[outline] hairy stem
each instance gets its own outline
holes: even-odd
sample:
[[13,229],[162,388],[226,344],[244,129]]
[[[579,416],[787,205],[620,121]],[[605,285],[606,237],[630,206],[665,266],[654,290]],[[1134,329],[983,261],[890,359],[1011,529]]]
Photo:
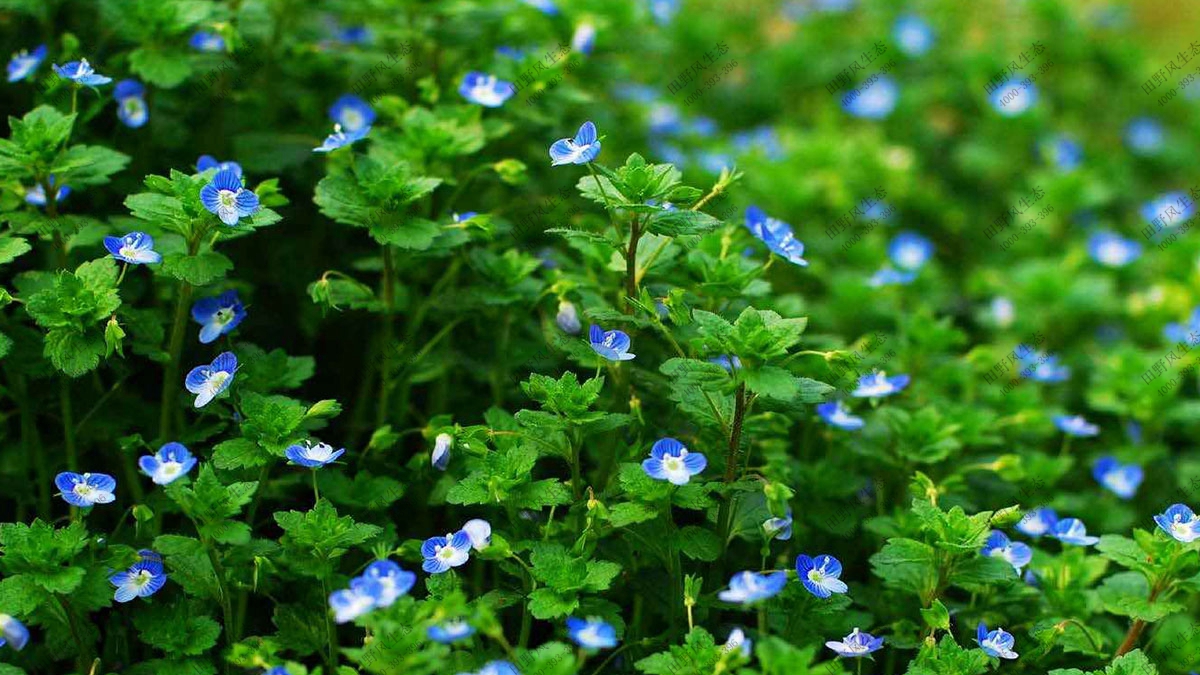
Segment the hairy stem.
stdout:
[[630,239],[625,259],[626,265],[626,277],[625,294],[627,298],[624,303],[626,313],[633,313],[633,306],[628,298],[636,298],[638,294],[637,251],[638,242],[642,234],[640,227],[639,219],[636,215],[632,220],[631,225]]

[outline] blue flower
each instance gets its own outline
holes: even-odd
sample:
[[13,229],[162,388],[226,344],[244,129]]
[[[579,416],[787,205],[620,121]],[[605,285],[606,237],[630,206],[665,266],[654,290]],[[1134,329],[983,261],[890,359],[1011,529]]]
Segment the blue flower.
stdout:
[[11,83],[25,79],[39,67],[46,55],[47,49],[45,45],[40,45],[31,52],[24,50],[15,53],[7,65],[7,81]]
[[429,626],[426,632],[428,638],[437,642],[444,644],[450,644],[468,638],[476,632],[470,624],[463,620],[453,620]]
[[724,653],[728,653],[737,650],[744,658],[749,658],[752,651],[752,641],[747,637],[741,628],[734,628],[730,632],[726,641],[721,648]]
[[472,543],[470,537],[466,531],[461,531],[441,537],[433,537],[425,540],[422,545],[421,552],[424,559],[422,567],[426,572],[433,574],[439,574],[464,564],[468,561]]
[[997,296],[990,302],[990,312],[992,320],[1000,327],[1007,327],[1012,324],[1015,318],[1015,306],[1010,298],[1003,296]]
[[[493,661],[487,663],[478,671],[472,675],[521,675],[516,667],[508,661]],[[457,675],[469,675],[461,673]]]
[[574,304],[564,299],[559,302],[556,318],[556,323],[560,329],[569,334],[574,335],[580,333],[582,327]]
[[576,29],[572,37],[572,49],[580,53],[587,55],[592,53],[593,48],[596,35],[596,27],[590,22],[584,21],[577,25]]
[[856,117],[875,120],[886,118],[894,110],[898,99],[899,89],[894,79],[888,76],[882,76],[873,82],[859,89],[852,90],[842,98],[842,106],[845,111]]
[[785,222],[768,216],[763,210],[756,206],[751,205],[746,208],[744,219],[745,227],[757,238],[763,242],[773,252],[792,263],[801,266],[807,266],[808,262],[802,257],[804,252],[804,244],[795,238],[791,226]]
[[340,126],[348,132],[354,132],[369,128],[376,119],[376,114],[372,107],[363,99],[353,94],[345,94],[336,100],[331,106],[328,112],[329,116],[334,123]]
[[876,638],[870,634],[861,632],[857,627],[841,641],[826,641],[826,646],[842,657],[849,658],[860,658],[880,649],[884,641],[884,637]]
[[[26,189],[26,202],[32,205],[42,207],[46,206],[47,201],[44,187],[40,182],[32,187]],[[55,190],[55,199],[56,203],[60,202],[70,194],[71,190],[69,186],[64,185],[56,187],[56,179],[54,175],[50,175],[47,180],[51,189]]]
[[709,362],[717,365],[731,374],[734,370],[741,369],[742,365],[739,356],[725,354],[708,359]]
[[60,77],[70,80],[79,85],[94,87],[109,83],[113,79],[96,73],[94,69],[86,59],[69,62],[62,66],[53,65],[53,69]]
[[196,164],[196,168],[197,172],[204,172],[210,169],[216,169],[220,171],[228,170],[234,172],[236,176],[241,177],[244,173],[239,163],[231,161],[220,162],[212,156],[206,154],[199,157]]
[[1038,382],[1049,383],[1063,382],[1070,377],[1070,368],[1064,365],[1060,365],[1057,356],[1035,351],[1030,347],[1023,345],[1017,349],[1024,354],[1019,357],[1022,368],[1020,372],[1021,376]]
[[159,591],[164,585],[168,578],[164,571],[161,556],[150,550],[145,549],[138,552],[141,558],[126,571],[117,573],[109,577],[109,582],[115,587],[114,600],[123,603],[132,601],[135,597],[147,597]]
[[1083,160],[1083,150],[1081,145],[1067,134],[1056,134],[1045,140],[1041,145],[1041,155],[1060,171],[1067,172],[1077,169]]
[[606,331],[594,324],[589,328],[589,341],[592,348],[599,355],[610,361],[625,361],[634,359],[635,355],[627,352],[630,347],[630,339],[627,334],[619,330]]
[[250,216],[260,209],[259,198],[254,192],[244,188],[242,184],[242,176],[229,169],[221,169],[214,177],[200,192],[201,202],[208,211],[216,215],[226,225],[235,226],[241,218]]
[[1096,436],[1099,432],[1098,426],[1090,423],[1081,415],[1070,416],[1062,415],[1053,416],[1053,422],[1058,429],[1071,436],[1084,437],[1089,437]]
[[1127,500],[1134,496],[1144,476],[1142,468],[1136,464],[1121,465],[1114,457],[1106,456],[1097,460],[1093,467],[1093,477],[1103,486],[1121,498]]
[[514,88],[511,82],[500,80],[496,76],[476,71],[470,71],[464,77],[459,88],[459,93],[470,102],[487,107],[495,108],[504,104],[515,92]]
[[156,485],[167,485],[188,474],[198,461],[183,444],[176,442],[169,442],[160,447],[154,455],[147,455],[139,458],[139,467],[145,475],[149,476]]
[[1013,542],[1002,532],[994,529],[990,534],[980,552],[983,556],[994,557],[1000,557],[1013,566],[1017,574],[1020,575],[1022,568],[1032,560],[1032,549],[1026,544],[1019,542]]
[[26,626],[22,622],[7,614],[0,613],[0,646],[8,645],[15,650],[20,651],[25,647],[29,639],[29,632]]
[[1173,227],[1191,218],[1195,211],[1195,203],[1185,193],[1178,191],[1173,191],[1158,196],[1143,205],[1140,210],[1140,214],[1144,219],[1152,224],[1157,220],[1165,227]]
[[[710,117],[704,116],[697,116],[686,124],[687,131],[698,136],[706,138],[713,136],[718,130],[718,123]],[[735,134],[731,139],[736,147],[740,150],[747,151],[755,140],[754,135],[764,130],[769,133],[775,133],[768,127],[761,127],[750,132],[742,132],[740,137],[743,143],[739,145],[739,135]]]
[[906,285],[911,283],[915,280],[916,276],[915,272],[901,271],[897,270],[889,266],[885,266],[878,271],[868,280],[868,284],[872,287],[881,287],[891,285]]
[[191,37],[189,41],[189,46],[198,51],[210,53],[222,52],[227,47],[224,38],[217,34],[204,31],[197,31]]
[[1185,324],[1177,323],[1170,323],[1165,326],[1163,331],[1164,337],[1172,342],[1178,343],[1182,343],[1186,342],[1189,346],[1195,346],[1200,344],[1200,306],[1194,308],[1190,316]]
[[467,211],[469,212],[457,213],[452,213],[452,222],[456,224],[464,223],[478,216],[477,212]]
[[1088,244],[1089,253],[1094,260],[1108,267],[1122,267],[1134,261],[1141,255],[1142,249],[1140,243],[1111,232],[1102,231],[1093,233],[1089,239]]
[[327,153],[340,148],[348,146],[364,138],[369,134],[372,127],[368,126],[348,133],[343,130],[341,124],[335,124],[333,133],[326,137],[321,146],[313,149],[313,152],[320,152]]
[[144,98],[144,86],[139,82],[132,79],[126,79],[118,83],[114,88],[113,94],[117,104],[117,111],[118,117],[122,123],[131,128],[139,128],[145,124],[149,116],[148,108]]
[[647,0],[652,15],[658,24],[663,25],[670,23],[674,16],[679,11],[680,0]]
[[296,444],[289,446],[285,451],[285,455],[290,462],[308,468],[319,468],[334,462],[345,452],[344,448],[335,451],[331,445],[322,442],[314,445],[309,441],[305,441],[304,445]]
[[862,209],[861,220],[868,222],[876,220],[890,220],[892,215],[888,213],[891,207],[883,199],[865,200],[860,201],[860,206]]
[[762,525],[763,530],[768,539],[777,539],[783,541],[790,540],[793,534],[793,513],[791,508],[788,509],[785,517],[773,517],[766,520]]
[[884,371],[877,371],[870,374],[861,376],[857,388],[850,394],[856,397],[875,398],[887,396],[897,393],[906,388],[910,381],[910,376],[905,374],[899,375],[889,378]]
[[159,253],[153,250],[154,241],[151,236],[143,232],[131,232],[120,237],[107,236],[104,240],[105,247],[115,259],[130,264],[148,264],[161,262],[162,257]]
[[1052,509],[1045,506],[1026,513],[1016,525],[1018,531],[1028,536],[1037,538],[1050,533],[1058,521],[1057,513]]
[[264,671],[263,675],[292,675],[286,668],[287,667],[281,665],[273,667],[268,670]]
[[667,135],[677,134],[684,130],[682,118],[674,105],[662,102],[656,102],[648,109],[648,126],[652,134]]
[[185,379],[185,386],[188,391],[197,395],[194,404],[195,408],[203,407],[228,388],[232,382],[238,367],[237,357],[231,352],[224,352],[219,355],[208,365],[195,367],[187,375]]
[[889,258],[898,267],[903,270],[913,272],[918,270],[929,260],[933,252],[933,245],[927,238],[912,232],[902,232],[894,237],[889,244],[888,251]]
[[1006,79],[989,96],[990,103],[997,112],[1006,117],[1012,117],[1022,114],[1035,104],[1038,98],[1038,90],[1034,84],[1023,85],[1018,79]]
[[703,454],[691,452],[678,440],[668,437],[656,441],[652,447],[650,458],[643,460],[642,467],[647,475],[657,480],[666,480],[675,485],[686,485],[691,477],[702,472],[707,467],[707,459]]
[[498,56],[502,56],[514,60],[519,61],[523,59],[525,55],[525,51],[521,49],[505,45],[497,47],[495,51]]
[[199,336],[199,341],[203,344],[211,343],[221,336],[230,332],[241,323],[247,314],[243,304],[240,300],[236,291],[231,290],[214,297],[203,298],[194,303],[191,312],[193,320],[202,326]]
[[471,543],[472,548],[478,551],[486,549],[491,543],[492,527],[488,521],[481,519],[473,519],[466,522],[461,529],[466,532]]
[[115,497],[113,492],[116,486],[116,480],[110,475],[99,473],[89,473],[79,474],[71,472],[62,472],[55,477],[55,484],[64,500],[70,505],[80,507],[90,507],[96,504],[107,504],[113,502]]
[[331,31],[334,40],[343,44],[351,45],[356,44],[369,44],[372,39],[372,34],[369,28],[362,25],[342,27],[334,25]]
[[375,606],[380,608],[390,606],[400,597],[408,593],[414,585],[416,580],[415,573],[405,570],[398,564],[390,560],[377,560],[370,564],[361,577],[379,586],[374,594]]
[[862,428],[865,423],[862,418],[851,415],[849,409],[840,401],[831,401],[817,405],[816,410],[820,418],[829,425],[840,429],[853,431]]
[[597,130],[593,122],[585,121],[581,126],[573,139],[565,138],[554,142],[549,149],[549,155],[552,160],[552,167],[567,164],[586,164],[592,161],[599,153],[601,149],[601,144],[597,137]]
[[934,39],[933,32],[928,23],[920,17],[912,14],[905,14],[898,17],[894,24],[892,34],[901,51],[910,56],[920,56],[927,52],[932,46]]
[[845,594],[848,590],[847,585],[839,579],[842,572],[842,565],[836,558],[828,555],[819,555],[814,558],[802,554],[796,558],[795,565],[799,578],[806,589],[815,596],[822,599],[827,598],[834,594]]
[[431,454],[431,463],[433,467],[441,471],[445,470],[449,462],[453,443],[453,436],[447,433],[440,433],[435,440],[435,445]]
[[1015,637],[1008,633],[1002,628],[989,632],[985,623],[981,621],[978,625],[976,641],[986,654],[992,657],[1007,659],[1016,659],[1019,655],[1011,649],[1015,643]]
[[524,3],[548,15],[555,15],[559,13],[559,10],[552,0],[523,0]]
[[1051,531],[1049,535],[1065,543],[1083,546],[1089,546],[1099,542],[1099,537],[1089,536],[1087,534],[1085,525],[1078,519],[1074,518],[1066,518],[1058,521]]
[[571,616],[566,619],[566,625],[569,637],[578,645],[586,649],[606,649],[616,646],[617,640],[615,628],[611,625],[596,617],[590,617],[586,620]]
[[775,596],[782,590],[787,580],[787,572],[779,571],[762,574],[758,574],[751,571],[744,571],[736,574],[731,578],[728,589],[719,592],[718,596],[721,601],[742,604],[749,604]]
[[1154,516],[1154,521],[1163,531],[1176,540],[1182,543],[1190,543],[1200,539],[1200,518],[1186,505],[1177,503],[1169,507],[1161,514]]
[[1150,117],[1139,117],[1130,121],[1125,130],[1124,141],[1133,153],[1140,155],[1149,155],[1156,154],[1162,147],[1164,139],[1164,133],[1162,125],[1155,119]]
[[339,624],[351,621],[375,608],[377,600],[383,591],[381,584],[377,581],[363,576],[351,580],[349,588],[331,593],[329,597],[329,604],[334,613],[335,622]]

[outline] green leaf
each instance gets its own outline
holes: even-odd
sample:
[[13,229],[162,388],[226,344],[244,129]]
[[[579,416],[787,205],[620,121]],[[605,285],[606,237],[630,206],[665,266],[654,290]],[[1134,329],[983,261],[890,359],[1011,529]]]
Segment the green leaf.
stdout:
[[87,532],[81,522],[74,522],[63,528],[58,529],[36,518],[32,524],[14,523],[0,524],[0,564],[7,575],[22,575],[23,581],[37,586],[49,592],[68,594],[78,587],[85,574],[84,568],[72,566],[71,562],[87,545]]
[[137,628],[139,640],[171,655],[198,655],[212,648],[216,643],[221,631],[221,625],[207,614],[202,604],[193,600],[180,599],[171,604],[154,603],[133,614],[133,624]]
[[211,460],[216,467],[222,470],[261,467],[274,460],[274,456],[260,447],[256,442],[243,438],[234,438],[219,443],[213,448]]
[[184,512],[204,524],[219,524],[227,519],[237,516],[243,507],[250,502],[258,486],[258,482],[237,482],[226,485],[222,484],[209,464],[205,463],[200,466],[198,475],[194,483],[186,485],[178,481],[172,483],[166,487],[167,494],[180,505]]
[[683,209],[674,209],[672,210],[661,210],[652,216],[647,224],[647,230],[652,233],[670,236],[698,235],[713,231],[721,226],[721,221],[703,212]]
[[32,247],[27,240],[21,237],[13,236],[4,236],[0,238],[0,264],[6,264],[12,261],[31,250]]
[[884,548],[869,559],[873,573],[878,577],[890,588],[911,592],[923,598],[931,596],[937,585],[938,576],[934,549],[927,544],[910,539],[895,538],[889,539]]
[[194,286],[202,286],[224,278],[227,272],[233,269],[233,262],[227,257],[215,251],[206,251],[193,256],[180,253],[164,255],[159,271],[163,274],[184,281]]
[[[339,516],[336,510],[327,499],[322,498],[312,509],[306,512],[296,511],[276,512],[273,517],[284,533],[281,542],[291,555],[301,558],[309,558],[321,563],[340,557],[351,547],[361,545],[381,533],[381,528],[374,525],[359,523],[349,516]],[[305,569],[311,572],[313,568],[309,567]]]
[[142,47],[129,53],[130,67],[134,73],[138,74],[149,84],[164,88],[175,88],[191,75],[193,71],[190,56],[184,53]]
[[50,173],[55,175],[58,184],[76,187],[102,185],[108,183],[112,175],[124,169],[132,159],[127,155],[103,146],[92,146],[76,145],[69,148],[58,157],[50,168]]
[[720,556],[721,548],[719,537],[707,529],[695,526],[686,526],[678,531],[675,535],[675,543],[681,553],[692,559],[708,562],[714,561]]
[[1179,603],[1161,600],[1149,601],[1150,585],[1141,572],[1120,572],[1106,578],[1097,590],[1097,595],[1103,604],[1106,611],[1121,616],[1126,616],[1149,623],[1155,622],[1169,615],[1183,610],[1185,606]]
[[85,334],[75,329],[63,327],[51,329],[46,335],[43,353],[53,366],[70,377],[79,377],[95,369],[106,352],[106,343],[102,337]]
[[1158,675],[1158,668],[1139,650],[1134,650],[1114,660],[1104,671],[1105,675]]
[[949,612],[943,603],[939,600],[934,600],[932,604],[929,608],[922,608],[920,612],[925,622],[926,626],[933,629],[947,631],[950,629]]
[[577,593],[569,591],[557,591],[543,587],[536,589],[529,594],[528,607],[533,617],[542,620],[551,620],[570,615],[579,605],[579,599]]

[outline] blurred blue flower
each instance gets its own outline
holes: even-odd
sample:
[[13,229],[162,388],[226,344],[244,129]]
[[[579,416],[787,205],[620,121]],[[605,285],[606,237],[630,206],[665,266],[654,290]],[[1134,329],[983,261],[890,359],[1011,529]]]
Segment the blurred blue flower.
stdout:
[[1186,323],[1177,323],[1173,322],[1168,324],[1164,327],[1163,334],[1165,338],[1174,343],[1186,343],[1192,347],[1200,343],[1200,306],[1194,308]]
[[327,153],[350,145],[366,137],[371,130],[370,126],[365,127],[348,133],[343,130],[340,124],[335,124],[333,133],[326,137],[321,146],[314,148],[312,152],[318,152]]
[[1084,157],[1082,146],[1073,138],[1066,134],[1055,134],[1044,141],[1041,145],[1042,156],[1056,168],[1061,171],[1066,172],[1074,171],[1082,162]]
[[330,32],[334,40],[342,44],[352,45],[363,44],[368,44],[372,41],[373,36],[369,28],[364,25],[345,26],[345,27],[335,24]]
[[804,244],[795,238],[791,226],[783,221],[767,216],[763,210],[756,206],[751,205],[746,208],[744,222],[745,226],[754,236],[760,240],[773,252],[788,261],[799,266],[807,266],[808,262],[802,257],[804,252]]
[[1078,519],[1074,518],[1060,519],[1055,525],[1051,531],[1050,536],[1068,544],[1087,546],[1093,545],[1099,541],[1099,537],[1089,536],[1087,534],[1085,525]]
[[495,51],[497,55],[519,61],[524,58],[526,52],[524,50],[510,46],[503,45],[498,47],[497,47]]
[[1017,349],[1024,354],[1018,358],[1022,368],[1019,373],[1024,378],[1043,383],[1055,383],[1067,380],[1071,372],[1068,366],[1060,365],[1058,356],[1034,350],[1026,345],[1022,345]]
[[680,7],[680,0],[647,0],[651,14],[656,22],[661,25],[665,25],[671,22]]
[[196,164],[196,171],[202,173],[210,169],[216,169],[220,171],[229,170],[239,177],[243,176],[243,170],[239,163],[232,161],[219,161],[212,156],[206,154],[199,157]]
[[80,507],[90,507],[96,504],[107,504],[113,502],[115,498],[114,492],[116,485],[116,480],[110,475],[99,473],[84,473],[62,472],[57,475],[54,482],[64,500],[70,505]]
[[1186,505],[1177,503],[1170,506],[1161,514],[1154,516],[1154,521],[1164,532],[1176,540],[1183,543],[1191,543],[1200,538],[1200,518]]
[[[704,116],[698,116],[688,121],[685,125],[687,132],[706,138],[713,136],[719,129],[717,122],[710,117]],[[738,145],[735,139],[734,144]]]
[[559,301],[558,310],[556,317],[556,323],[560,329],[569,334],[576,335],[580,333],[582,328],[575,305],[564,299]]
[[857,627],[841,641],[826,641],[826,646],[841,656],[847,658],[860,658],[880,649],[885,641],[882,637],[877,638],[868,633],[862,633]]
[[819,404],[816,408],[818,415],[825,423],[837,428],[850,431],[857,430],[863,427],[865,423],[861,417],[853,416],[841,400]]
[[597,129],[593,122],[585,121],[580,127],[574,139],[566,138],[554,142],[549,149],[549,155],[552,160],[552,167],[567,164],[586,164],[594,160],[601,150],[601,144],[597,137]]
[[1000,327],[1007,327],[1012,324],[1015,318],[1015,305],[1008,297],[1002,296],[998,296],[992,299],[990,306],[991,316],[993,321]]
[[285,666],[279,665],[281,666],[275,666],[265,671],[264,671],[263,675],[291,675],[291,673],[287,670]]
[[1106,456],[1098,459],[1093,466],[1093,476],[1098,483],[1123,499],[1128,500],[1135,496],[1136,492],[1144,477],[1143,469],[1138,464],[1130,464],[1122,465],[1114,457]]
[[421,552],[424,559],[422,567],[426,572],[433,574],[439,574],[464,564],[468,561],[472,545],[470,537],[466,531],[461,530],[443,537],[432,537],[424,541],[421,548]]
[[314,445],[309,441],[305,441],[303,445],[294,443],[285,450],[285,455],[289,462],[308,468],[319,468],[334,462],[345,452],[344,448],[335,451],[331,445],[321,442]]
[[631,345],[629,335],[619,330],[612,330],[606,331],[594,324],[589,328],[589,342],[593,350],[605,359],[612,361],[625,361],[634,359],[636,355],[628,352]]
[[1025,112],[1037,102],[1039,92],[1034,84],[1023,85],[1018,79],[1007,79],[1001,83],[991,94],[989,98],[991,104],[995,110],[1005,117],[1011,117],[1019,115]]
[[463,620],[452,620],[429,626],[426,632],[428,638],[437,642],[444,644],[450,644],[468,638],[476,632],[474,628],[467,622]]
[[984,556],[1001,558],[1012,565],[1018,575],[1020,575],[1023,567],[1027,565],[1032,559],[1032,549],[1024,543],[1011,541],[1002,531],[992,530],[980,552]]
[[678,440],[669,437],[660,439],[653,444],[650,457],[642,461],[642,468],[647,475],[657,480],[665,480],[675,485],[686,485],[691,477],[702,472],[707,467],[707,459],[703,454],[691,452]]
[[856,117],[875,120],[886,118],[894,109],[897,103],[899,92],[899,87],[893,78],[885,75],[865,86],[851,91],[841,99],[843,110]]
[[762,525],[763,530],[768,540],[775,539],[782,541],[790,540],[793,534],[793,513],[791,508],[789,507],[784,517],[773,517],[766,520]]
[[470,102],[487,107],[495,108],[504,104],[515,92],[514,88],[511,82],[500,80],[496,76],[476,71],[470,71],[464,77],[459,88],[459,93]]
[[708,359],[709,362],[719,366],[728,372],[732,373],[736,369],[740,369],[742,366],[741,361],[738,356],[725,354]]
[[731,137],[731,141],[735,149],[741,153],[759,151],[763,153],[765,157],[771,160],[778,160],[784,157],[784,153],[778,133],[774,127],[767,125],[762,125],[751,129],[734,133]]
[[461,529],[467,533],[472,548],[478,551],[486,549],[491,543],[492,527],[488,521],[481,519],[473,519],[466,522]]
[[243,187],[241,175],[229,169],[222,169],[216,173],[211,182],[204,186],[200,193],[201,202],[208,211],[216,215],[226,225],[235,226],[241,218],[251,216],[260,209],[259,198],[254,192]]
[[435,445],[431,453],[431,465],[440,471],[444,471],[448,465],[450,458],[453,441],[453,436],[447,433],[441,433],[435,439]]
[[648,127],[651,134],[672,135],[680,133],[686,129],[676,106],[663,102],[656,102],[649,107],[648,114]]
[[1159,195],[1141,207],[1140,214],[1147,221],[1153,224],[1155,220],[1159,220],[1164,227],[1173,227],[1191,218],[1195,211],[1195,204],[1186,193],[1179,191],[1174,191]]
[[888,245],[888,255],[892,262],[902,270],[913,272],[919,270],[929,259],[933,253],[933,245],[927,238],[912,232],[902,232],[894,237]]
[[138,463],[139,467],[144,474],[151,478],[154,483],[160,485],[167,485],[188,474],[198,461],[183,444],[176,442],[168,442],[160,447],[154,455],[140,456]]
[[1096,436],[1099,432],[1098,426],[1090,423],[1081,415],[1070,416],[1064,415],[1057,415],[1053,417],[1053,422],[1058,429],[1071,436],[1084,437]]
[[932,46],[934,39],[933,31],[927,22],[919,16],[912,14],[904,14],[897,18],[893,26],[892,36],[902,52],[910,56],[919,56],[925,54]]
[[1124,139],[1126,144],[1134,154],[1143,155],[1153,155],[1161,150],[1164,140],[1164,131],[1162,125],[1155,118],[1144,116],[1135,118],[1129,122],[1125,129]]
[[329,117],[336,124],[346,131],[352,133],[370,127],[376,119],[376,114],[372,107],[363,99],[353,94],[344,94],[335,101],[328,110]]
[[378,585],[378,589],[375,594],[375,606],[380,608],[390,606],[400,597],[408,593],[414,585],[416,580],[415,573],[405,570],[398,564],[393,561],[385,559],[372,562],[364,571],[362,577]]
[[189,46],[197,51],[213,53],[225,51],[226,45],[224,38],[217,34],[204,31],[197,31],[191,37],[189,41]]
[[144,98],[145,91],[143,85],[135,79],[121,80],[114,88],[113,95],[117,105],[118,118],[122,123],[131,128],[139,128],[145,124],[149,116],[148,108]]
[[27,627],[20,621],[11,615],[0,613],[0,646],[8,645],[14,650],[19,651],[23,649],[28,642],[30,636]]
[[824,599],[829,597],[833,594],[845,594],[848,590],[847,585],[839,579],[842,572],[842,565],[835,557],[827,555],[819,555],[814,558],[801,554],[796,558],[795,565],[799,578],[806,589],[814,596]]
[[721,648],[723,652],[728,653],[736,650],[745,658],[750,658],[752,651],[752,640],[746,637],[744,631],[740,628],[734,628],[730,632],[726,641]]
[[617,643],[616,631],[614,627],[601,619],[594,617],[583,619],[572,616],[566,619],[566,625],[569,637],[578,645],[586,649],[605,649],[615,647]]
[[231,352],[223,352],[214,359],[210,364],[193,368],[187,375],[185,379],[185,386],[188,391],[197,395],[194,404],[195,408],[203,407],[229,387],[232,382],[238,367],[237,357]]
[[596,29],[594,24],[588,21],[584,21],[577,25],[572,37],[572,49],[580,53],[587,55],[592,53],[596,35]]
[[696,160],[701,167],[706,171],[715,174],[719,174],[725,169],[733,166],[734,161],[727,153],[714,151],[702,151],[696,154]]
[[1139,242],[1122,237],[1112,232],[1100,231],[1092,234],[1088,241],[1088,251],[1092,258],[1103,265],[1110,267],[1122,267],[1136,260],[1141,254],[1142,248]]
[[749,604],[775,596],[782,590],[787,580],[787,573],[783,571],[778,571],[760,574],[750,571],[744,571],[736,574],[731,578],[728,589],[720,591],[718,595],[719,599],[725,602],[744,604]]
[[217,296],[204,298],[195,302],[191,310],[191,315],[194,321],[202,326],[199,336],[200,344],[210,344],[222,335],[227,334],[240,324],[247,314],[243,305],[236,291],[230,290]]
[[153,249],[154,241],[151,236],[143,232],[131,232],[119,237],[107,236],[104,240],[105,247],[114,259],[130,264],[148,264],[161,262],[161,255]]
[[159,591],[164,585],[168,578],[164,571],[161,556],[150,550],[144,549],[139,552],[140,560],[132,565],[127,571],[114,574],[109,577],[109,582],[115,587],[114,600],[121,603],[129,602],[138,597],[147,597]]
[[523,0],[524,3],[548,15],[555,15],[559,13],[559,10],[552,0]]
[[990,656],[1006,659],[1016,659],[1019,655],[1012,650],[1015,643],[1015,637],[1008,633],[1001,627],[989,632],[985,623],[981,621],[977,627],[976,641],[982,650]]
[[39,67],[47,53],[46,45],[40,45],[31,52],[22,50],[14,54],[7,65],[7,82],[12,83],[25,79]]
[[1016,525],[1018,531],[1028,536],[1037,538],[1050,533],[1058,521],[1057,513],[1052,509],[1045,506],[1026,513]]
[[375,608],[377,599],[383,591],[381,585],[378,581],[364,577],[358,577],[351,580],[348,589],[338,590],[329,595],[329,604],[334,613],[335,622],[339,624],[351,621]]
[[86,58],[78,61],[71,61],[62,66],[53,65],[53,69],[60,77],[70,80],[79,85],[94,87],[106,84],[112,81],[112,78],[97,74]]
[[880,287],[892,285],[906,285],[911,283],[915,280],[916,276],[915,272],[897,270],[889,266],[885,265],[873,275],[868,281],[868,285],[872,287]]
[[910,375],[903,374],[888,378],[885,371],[877,371],[870,374],[861,376],[857,388],[850,394],[855,397],[874,398],[887,396],[897,393],[906,388],[910,381]]
[[881,220],[886,221],[891,219],[891,215],[887,215],[890,207],[887,202],[881,199],[865,199],[860,202],[859,206],[863,209],[861,220],[868,222],[875,220]]
[[[32,205],[42,207],[46,206],[47,200],[44,186],[39,183],[26,190],[26,194],[25,201]],[[57,186],[56,178],[53,174],[46,179],[51,189],[55,190],[55,199],[56,203],[62,202],[71,192],[71,188],[67,185]]]
[[[521,675],[516,667],[508,661],[493,661],[487,663],[478,671],[472,675]],[[460,673],[459,675],[468,675]]]

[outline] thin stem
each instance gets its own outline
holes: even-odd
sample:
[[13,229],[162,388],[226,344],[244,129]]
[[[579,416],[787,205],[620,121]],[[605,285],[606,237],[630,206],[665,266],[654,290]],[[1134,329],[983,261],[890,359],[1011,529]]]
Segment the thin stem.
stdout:
[[318,484],[317,477],[317,472],[316,468],[311,470],[312,479],[312,483],[314,494],[314,506],[320,501],[320,497]]
[[383,260],[383,289],[384,313],[380,329],[381,335],[381,372],[380,391],[377,412],[377,426],[381,426],[387,421],[389,410],[389,401],[393,361],[392,354],[394,297],[395,271],[393,255],[390,246],[384,245],[382,254]]
[[626,253],[626,284],[625,293],[627,298],[624,304],[626,313],[632,313],[633,307],[629,299],[637,297],[638,282],[637,271],[637,247],[641,235],[639,219],[636,215],[632,218],[629,244]]
[[613,211],[613,208],[600,179],[591,163],[590,162],[586,164],[589,171],[596,182],[605,204],[608,211]]
[[[746,388],[744,382],[735,393],[735,410],[726,457],[726,467],[723,482],[727,485],[733,482],[736,477],[740,448],[742,428],[747,409]],[[719,580],[723,578],[722,561],[728,546],[733,514],[734,493],[728,493],[724,497],[719,508],[717,521],[722,555],[714,563],[715,578]]]
[[78,619],[73,610],[68,599],[64,596],[60,594],[54,594],[54,596],[65,615],[69,628],[71,634],[79,652],[77,662],[77,666],[82,674],[87,670],[86,664],[93,659],[91,649],[86,644],[82,638],[82,633]]
[[[328,608],[325,608],[325,620],[328,648],[328,657],[327,662],[329,666],[329,673],[337,673],[337,658],[336,635],[335,629]],[[328,571],[321,577],[322,598],[329,598],[327,577]]]
[[[187,319],[188,307],[193,290],[192,285],[185,281],[181,281],[176,303],[168,348],[169,358],[165,369],[160,404],[159,443],[166,443],[171,435],[171,423],[175,413],[176,402],[181,383],[179,382],[180,362]],[[203,233],[198,231],[188,241],[188,256],[196,256]]]
[[60,377],[60,401],[62,422],[67,463],[69,471],[76,473],[79,469],[75,436],[75,427],[70,390],[70,381],[65,375]]

